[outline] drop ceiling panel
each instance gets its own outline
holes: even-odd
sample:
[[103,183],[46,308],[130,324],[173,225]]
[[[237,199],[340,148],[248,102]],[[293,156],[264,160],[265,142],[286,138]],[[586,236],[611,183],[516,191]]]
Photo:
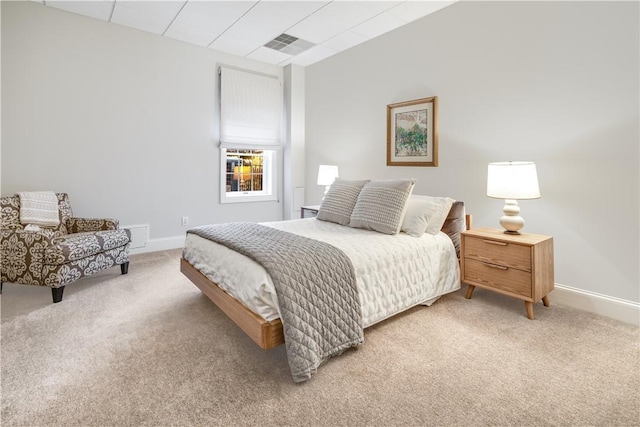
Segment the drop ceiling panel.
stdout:
[[188,26],[192,26],[215,34],[221,34],[231,26],[257,3],[254,1],[194,1],[192,0],[187,2],[174,22]]
[[399,4],[399,2],[357,1],[347,1],[343,2],[332,2],[308,17],[289,30],[288,34],[316,43],[321,43],[381,13],[385,10]]
[[359,34],[357,34],[351,31],[347,31],[340,34],[322,43],[323,46],[334,49],[338,51],[345,50],[362,43],[368,40],[367,38]]
[[271,39],[283,32],[282,29],[288,29],[323,7],[330,2],[324,1],[262,1],[255,6],[237,21],[229,30],[239,35],[243,33],[250,35],[255,32],[260,32],[269,31],[276,34]]
[[129,2],[117,1],[112,15],[111,22],[135,28],[140,30],[157,34],[163,34],[177,15],[185,2],[175,2],[171,1],[157,2],[143,2],[135,1]]
[[386,12],[384,12],[356,26],[351,31],[364,37],[371,39],[397,28],[405,24],[403,20]]
[[44,3],[48,6],[83,15],[98,19],[105,21],[109,21],[114,4],[114,1],[99,0],[87,1],[71,1],[49,0]]
[[220,35],[211,47],[216,48],[230,43],[234,40],[242,40],[245,47],[242,52],[246,55],[267,43],[295,24],[325,5],[327,2],[304,1],[296,2],[268,1],[259,3],[238,20],[233,26]]
[[187,2],[186,0],[179,0],[171,1],[167,0],[159,1],[140,1],[118,0],[115,5],[115,10],[121,7],[137,10],[145,14],[171,19],[175,18],[182,8]]
[[408,23],[437,11],[456,2],[457,0],[453,1],[405,1],[395,7],[389,9],[389,13],[399,18]]

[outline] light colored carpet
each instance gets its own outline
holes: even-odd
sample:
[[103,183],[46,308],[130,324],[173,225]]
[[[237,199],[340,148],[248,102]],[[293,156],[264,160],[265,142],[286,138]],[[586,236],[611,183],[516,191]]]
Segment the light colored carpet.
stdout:
[[121,277],[118,267],[66,287],[63,302],[53,305],[49,288],[5,284],[1,302],[2,426],[62,426],[317,425],[367,426],[376,425],[600,425],[623,426],[640,425],[640,375],[639,328],[565,307],[535,305],[536,321],[527,320],[522,302],[477,289],[472,300],[465,300],[462,290],[442,298],[430,308],[419,307],[366,330],[365,344],[325,363],[311,381],[299,385],[292,382],[283,346],[265,352],[256,346],[179,272],[179,250],[133,256],[128,275]]

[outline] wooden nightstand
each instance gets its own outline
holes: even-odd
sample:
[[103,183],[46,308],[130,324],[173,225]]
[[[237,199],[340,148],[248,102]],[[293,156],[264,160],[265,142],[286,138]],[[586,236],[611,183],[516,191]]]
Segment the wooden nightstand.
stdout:
[[524,300],[528,319],[534,319],[533,303],[542,300],[545,306],[549,306],[548,294],[554,289],[554,270],[553,237],[526,233],[519,235],[504,234],[502,230],[486,228],[480,228],[461,232],[461,272],[462,282],[468,285],[466,298],[470,299],[476,286]]
[[305,206],[301,206],[301,218],[313,218],[317,216],[320,205],[309,205]]

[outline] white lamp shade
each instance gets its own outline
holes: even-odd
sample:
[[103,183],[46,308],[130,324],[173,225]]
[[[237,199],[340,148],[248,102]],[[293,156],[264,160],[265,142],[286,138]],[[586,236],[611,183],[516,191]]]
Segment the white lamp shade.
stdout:
[[317,184],[318,185],[330,186],[338,176],[338,166],[334,165],[320,165],[318,173]]
[[540,198],[540,194],[535,163],[531,162],[497,162],[488,164],[487,185],[487,196],[495,198],[519,200]]

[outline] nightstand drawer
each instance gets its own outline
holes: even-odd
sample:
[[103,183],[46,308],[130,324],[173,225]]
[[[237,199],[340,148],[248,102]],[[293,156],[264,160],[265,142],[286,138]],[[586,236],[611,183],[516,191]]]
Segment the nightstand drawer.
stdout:
[[532,298],[532,278],[531,273],[512,268],[471,259],[467,257],[465,263],[463,282],[487,286],[519,295],[528,298]]
[[529,272],[531,271],[531,247],[492,239],[486,239],[467,236],[465,239],[465,257],[477,260],[484,261],[494,264],[501,265],[522,270]]

